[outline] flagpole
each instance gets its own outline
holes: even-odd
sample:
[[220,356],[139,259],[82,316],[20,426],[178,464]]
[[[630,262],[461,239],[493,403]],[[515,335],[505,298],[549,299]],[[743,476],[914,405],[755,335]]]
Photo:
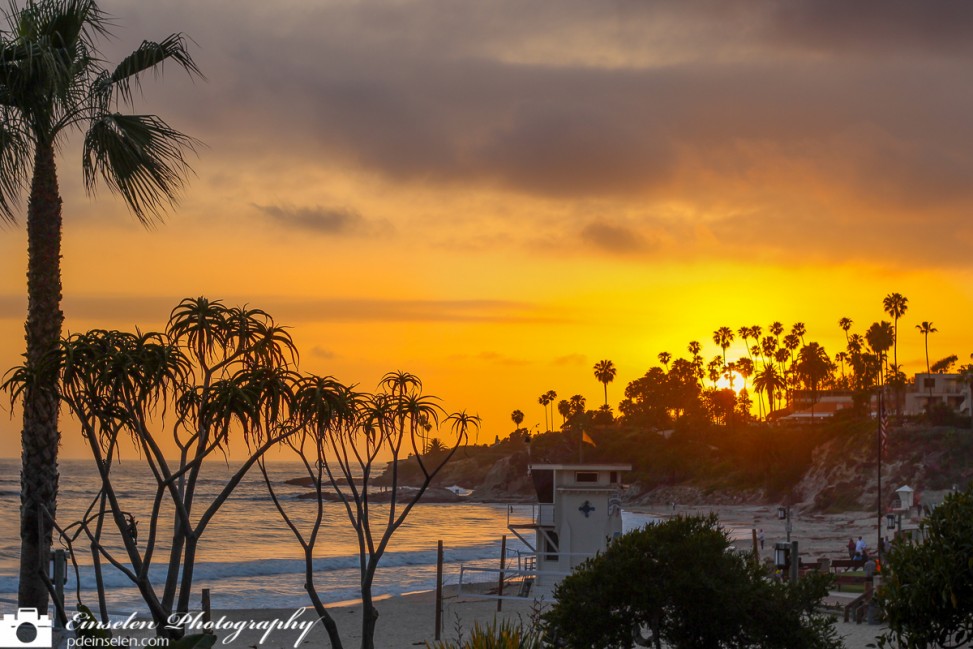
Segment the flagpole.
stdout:
[[878,501],[877,508],[877,551],[880,563],[882,559],[882,480],[882,445],[884,414],[884,388],[879,395],[879,406],[877,426],[877,464],[878,470],[877,479]]

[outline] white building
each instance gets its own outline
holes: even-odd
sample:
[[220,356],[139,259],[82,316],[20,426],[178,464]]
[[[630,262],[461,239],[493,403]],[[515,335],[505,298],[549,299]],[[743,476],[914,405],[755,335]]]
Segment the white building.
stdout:
[[905,395],[904,415],[920,415],[926,412],[930,406],[940,404],[960,414],[970,415],[970,389],[968,384],[963,381],[963,376],[959,374],[920,373],[916,375],[914,383],[909,386]]

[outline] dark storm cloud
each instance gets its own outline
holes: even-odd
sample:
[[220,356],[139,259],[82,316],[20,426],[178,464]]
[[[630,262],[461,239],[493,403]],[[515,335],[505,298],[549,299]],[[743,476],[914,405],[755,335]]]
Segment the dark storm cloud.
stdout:
[[917,51],[943,53],[970,52],[973,47],[973,4],[966,2],[917,2],[910,0],[861,0],[853,2],[842,0],[804,0],[799,2],[777,2],[768,13],[767,37],[783,47],[804,46],[828,52],[899,53]]
[[[258,165],[285,152],[291,163],[348,169],[402,183],[456,190],[492,188],[558,201],[597,198],[676,201],[699,213],[723,210],[722,223],[747,213],[772,230],[789,210],[766,205],[816,205],[815,227],[843,228],[851,217],[886,230],[920,212],[932,230],[943,230],[973,208],[973,80],[967,68],[973,41],[973,3],[919,3],[902,0],[794,0],[786,2],[521,2],[461,3],[443,0],[307,3],[167,3],[164,7],[119,2],[121,22],[137,15],[139,31],[187,31],[201,44],[198,57],[210,80],[159,97],[183,118],[176,124],[199,136],[232,164]],[[322,232],[355,231],[355,212],[288,211],[273,215]],[[632,236],[593,227],[589,216],[574,216],[570,227],[607,252],[626,252],[643,233],[633,226]],[[885,233],[893,247],[917,250],[910,228]]]

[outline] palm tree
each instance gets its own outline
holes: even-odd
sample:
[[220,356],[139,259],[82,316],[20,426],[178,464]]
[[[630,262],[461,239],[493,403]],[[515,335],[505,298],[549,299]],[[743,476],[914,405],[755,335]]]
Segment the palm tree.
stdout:
[[865,339],[870,347],[878,358],[881,367],[887,366],[887,350],[894,345],[894,330],[892,324],[886,321],[882,321],[879,323],[873,323],[866,332]]
[[547,407],[550,402],[550,400],[547,393],[543,393],[538,399],[538,403],[542,406],[544,410],[545,422],[545,430],[549,432],[551,430],[551,426],[548,423],[548,409]]
[[23,399],[20,606],[48,611],[48,592],[45,586],[57,498],[58,388],[55,377],[38,371],[41,360],[57,348],[62,328],[60,263],[62,212],[55,158],[70,131],[84,129],[82,167],[85,188],[92,194],[99,177],[124,199],[136,217],[146,225],[172,204],[189,168],[184,155],[193,149],[194,141],[153,115],[124,114],[117,111],[132,107],[142,72],[161,72],[164,61],[179,66],[193,76],[200,74],[182,35],[172,35],[157,43],[145,42],[111,71],[103,68],[95,40],[109,34],[110,21],[93,0],[35,0],[18,10],[12,1],[6,16],[9,27],[0,36],[0,219],[12,221],[19,194],[29,191],[26,220],[28,241],[26,368],[35,372],[36,382]]
[[671,354],[667,352],[661,352],[657,355],[659,360],[665,367],[667,373],[669,370],[669,364],[672,358]]
[[925,341],[925,353],[927,368],[927,373],[930,373],[928,342],[928,337],[930,333],[934,333],[938,331],[933,325],[933,323],[928,321],[923,321],[922,323],[915,326],[924,337]]
[[750,328],[751,327],[743,326],[738,329],[738,334],[743,341],[749,356],[749,340],[751,331]]
[[734,333],[729,327],[723,326],[714,332],[713,337],[714,342],[721,347],[723,354],[723,364],[726,365],[726,351],[731,344],[734,338]]
[[571,410],[571,406],[568,400],[562,399],[557,405],[557,410],[562,416],[562,429],[567,420],[567,419],[570,414]]
[[[743,378],[743,383],[742,390],[747,390],[747,381],[753,374],[755,369],[755,365],[750,357],[741,357],[736,363],[734,367],[735,371]],[[758,404],[758,408],[762,411],[762,399]]]
[[906,312],[908,308],[908,299],[899,293],[892,293],[883,298],[883,306],[886,313],[893,317],[893,363],[898,367],[897,356],[897,325],[898,321]]
[[585,397],[579,394],[577,394],[570,397],[569,402],[571,407],[570,416],[575,416],[585,414],[586,402]]
[[787,386],[784,380],[778,373],[774,365],[768,363],[763,370],[755,375],[753,385],[756,391],[768,394],[768,416],[774,409],[774,396],[782,391]]
[[791,334],[796,336],[800,339],[800,344],[803,348],[804,344],[804,336],[806,333],[806,328],[805,324],[801,322],[796,322],[792,327]]
[[554,426],[554,412],[557,395],[556,391],[552,389],[548,391],[545,395],[550,409],[550,426],[552,430]]
[[823,380],[830,374],[832,364],[825,351],[818,343],[813,342],[801,348],[795,366],[795,371],[812,394],[811,405],[811,416],[814,420],[814,406],[816,402],[818,389]]
[[605,407],[608,408],[607,389],[607,384],[615,378],[617,371],[611,360],[602,360],[594,365],[594,375],[596,379],[604,384],[605,402]]
[[848,342],[848,338],[850,329],[853,323],[852,318],[844,317],[839,320],[839,327],[844,331],[846,339],[846,345]]
[[687,349],[692,355],[691,364],[695,374],[697,382],[701,382],[704,375],[703,362],[701,355],[702,345],[697,341],[691,341],[688,345]]
[[515,409],[511,414],[511,418],[518,432],[525,418],[524,414],[520,409]]

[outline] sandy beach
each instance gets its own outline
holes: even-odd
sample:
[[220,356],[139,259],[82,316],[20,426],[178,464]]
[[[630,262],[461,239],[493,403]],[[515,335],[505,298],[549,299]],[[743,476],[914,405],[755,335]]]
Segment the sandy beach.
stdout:
[[[405,649],[424,646],[435,639],[435,596],[433,592],[420,592],[385,599],[375,603],[380,613],[376,635],[376,646],[385,649]],[[836,515],[808,515],[795,512],[792,521],[792,539],[798,540],[803,560],[812,561],[821,557],[842,558],[847,556],[845,548],[849,537],[875,539],[876,528],[874,515],[866,512],[853,512]],[[477,597],[468,587],[461,594],[452,586],[445,588],[442,639],[454,640],[467,634],[475,622],[483,624],[499,619],[528,622],[551,602],[544,599],[503,602],[502,612],[498,613],[496,601]],[[777,519],[776,506],[711,506],[676,507],[675,514],[704,514],[715,511],[725,524],[739,530],[748,528],[763,529],[766,538],[762,557],[771,557],[774,542],[786,538],[783,523]],[[216,646],[263,647],[270,649],[293,648],[301,635],[299,630],[275,630],[262,640],[263,630],[246,630],[224,644],[231,631],[217,632],[221,639]],[[345,648],[358,648],[360,641],[361,605],[352,604],[328,608],[338,625]],[[846,623],[839,620],[837,628],[848,649],[864,649],[885,627],[878,625]],[[226,621],[249,621],[288,620],[296,611],[279,609],[214,611],[213,620],[225,617]],[[299,643],[299,647],[326,648],[330,646],[322,627],[316,626]],[[664,517],[674,515],[670,505],[638,507],[636,511]],[[302,613],[302,620],[314,619],[312,610]],[[748,541],[738,543],[742,549],[749,549]]]
[[[430,592],[393,597],[377,603],[380,614],[376,635],[376,646],[385,649],[408,649],[412,647],[423,647],[434,640],[435,596]],[[535,610],[542,609],[546,604],[540,601],[520,602],[504,601],[502,613],[496,612],[496,602],[457,594],[454,589],[448,589],[444,604],[442,640],[454,640],[466,634],[475,622],[487,624],[496,619],[502,619],[529,622]],[[229,633],[216,633],[221,637],[216,646],[279,649],[292,649],[300,635],[299,631],[273,631],[261,645],[262,631],[245,631],[230,642],[222,643]],[[340,631],[345,649],[357,649],[360,642],[361,606],[355,605],[330,609]],[[885,627],[865,624],[844,623],[839,620],[836,628],[848,649],[864,649]],[[227,620],[286,620],[295,612],[288,610],[214,611],[214,620],[226,615]],[[327,637],[322,628],[317,625],[298,646],[313,649],[325,649],[330,647]],[[312,611],[307,611],[302,619],[313,619]]]

